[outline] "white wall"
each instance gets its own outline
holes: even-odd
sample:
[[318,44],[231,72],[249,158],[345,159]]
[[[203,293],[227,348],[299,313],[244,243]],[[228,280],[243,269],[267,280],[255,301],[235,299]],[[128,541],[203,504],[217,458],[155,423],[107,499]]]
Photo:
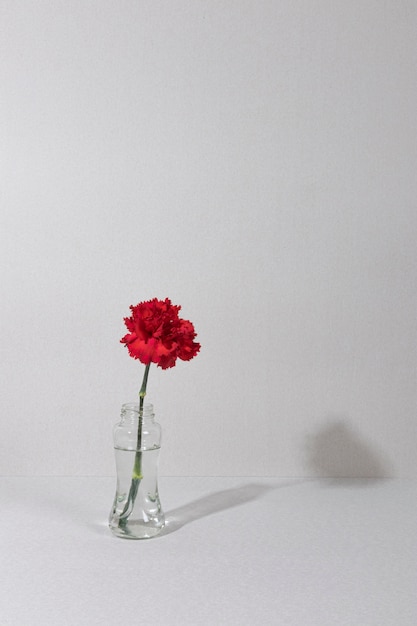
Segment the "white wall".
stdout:
[[416,1],[328,0],[0,0],[1,212],[1,474],[114,474],[111,430],[123,402],[135,400],[143,370],[119,343],[129,305],[153,297],[170,297],[195,324],[203,350],[195,360],[168,371],[151,370],[148,390],[165,433],[160,473],[174,475],[345,475],[416,476],[416,50]]

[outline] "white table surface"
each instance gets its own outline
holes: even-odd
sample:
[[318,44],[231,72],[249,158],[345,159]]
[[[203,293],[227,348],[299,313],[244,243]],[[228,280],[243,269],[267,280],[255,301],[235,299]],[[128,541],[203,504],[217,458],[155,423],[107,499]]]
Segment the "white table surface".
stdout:
[[401,480],[369,482],[357,479],[352,482],[264,478],[159,478],[161,500],[168,519],[166,531],[156,539],[137,541],[115,538],[107,528],[107,516],[114,496],[115,479],[106,477],[26,478],[0,478],[2,510],[1,523],[0,626],[93,626],[97,625],[208,626],[417,626],[417,481]]

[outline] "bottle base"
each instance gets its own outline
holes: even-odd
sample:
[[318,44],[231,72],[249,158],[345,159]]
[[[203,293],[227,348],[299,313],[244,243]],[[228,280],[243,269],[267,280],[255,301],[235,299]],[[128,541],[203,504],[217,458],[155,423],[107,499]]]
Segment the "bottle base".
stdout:
[[164,521],[159,521],[155,525],[155,522],[151,524],[139,521],[128,521],[124,524],[119,521],[121,520],[111,520],[109,523],[109,527],[112,533],[119,538],[132,539],[134,540],[149,539],[156,537],[163,529],[165,525]]

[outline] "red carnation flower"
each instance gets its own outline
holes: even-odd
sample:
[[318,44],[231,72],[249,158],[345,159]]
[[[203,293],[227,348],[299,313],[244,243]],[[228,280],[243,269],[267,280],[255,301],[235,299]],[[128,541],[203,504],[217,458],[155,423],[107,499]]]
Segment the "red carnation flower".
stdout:
[[129,332],[120,341],[126,345],[131,357],[138,359],[147,366],[152,362],[165,369],[175,366],[177,357],[183,360],[190,360],[200,351],[200,344],[194,341],[196,335],[193,324],[189,321],[179,318],[178,313],[182,307],[172,304],[168,298],[162,301],[155,298],[149,301],[142,302],[135,306],[130,306],[132,316],[123,319]]

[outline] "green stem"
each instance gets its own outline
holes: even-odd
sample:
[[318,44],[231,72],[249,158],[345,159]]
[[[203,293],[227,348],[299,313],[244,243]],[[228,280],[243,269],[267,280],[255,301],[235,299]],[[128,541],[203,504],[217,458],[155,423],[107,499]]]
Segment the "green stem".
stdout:
[[146,394],[146,390],[150,364],[146,365],[141,388],[139,394],[139,409],[138,426],[136,452],[131,484],[127,500],[124,509],[120,515],[119,526],[122,527],[126,527],[127,522],[134,505],[142,476],[142,451],[141,453],[142,439],[143,413],[144,398]]
[[140,416],[143,416],[143,407],[144,399],[146,395],[146,390],[149,372],[150,367],[150,363],[146,365],[143,379],[141,388],[139,392],[139,412]]
[[142,438],[143,416],[143,411],[144,399],[146,395],[146,391],[148,376],[149,374],[150,364],[146,365],[143,379],[141,388],[139,392],[139,416],[138,423],[137,444],[136,449],[135,462],[133,472],[133,479],[142,479],[141,466],[141,454]]

